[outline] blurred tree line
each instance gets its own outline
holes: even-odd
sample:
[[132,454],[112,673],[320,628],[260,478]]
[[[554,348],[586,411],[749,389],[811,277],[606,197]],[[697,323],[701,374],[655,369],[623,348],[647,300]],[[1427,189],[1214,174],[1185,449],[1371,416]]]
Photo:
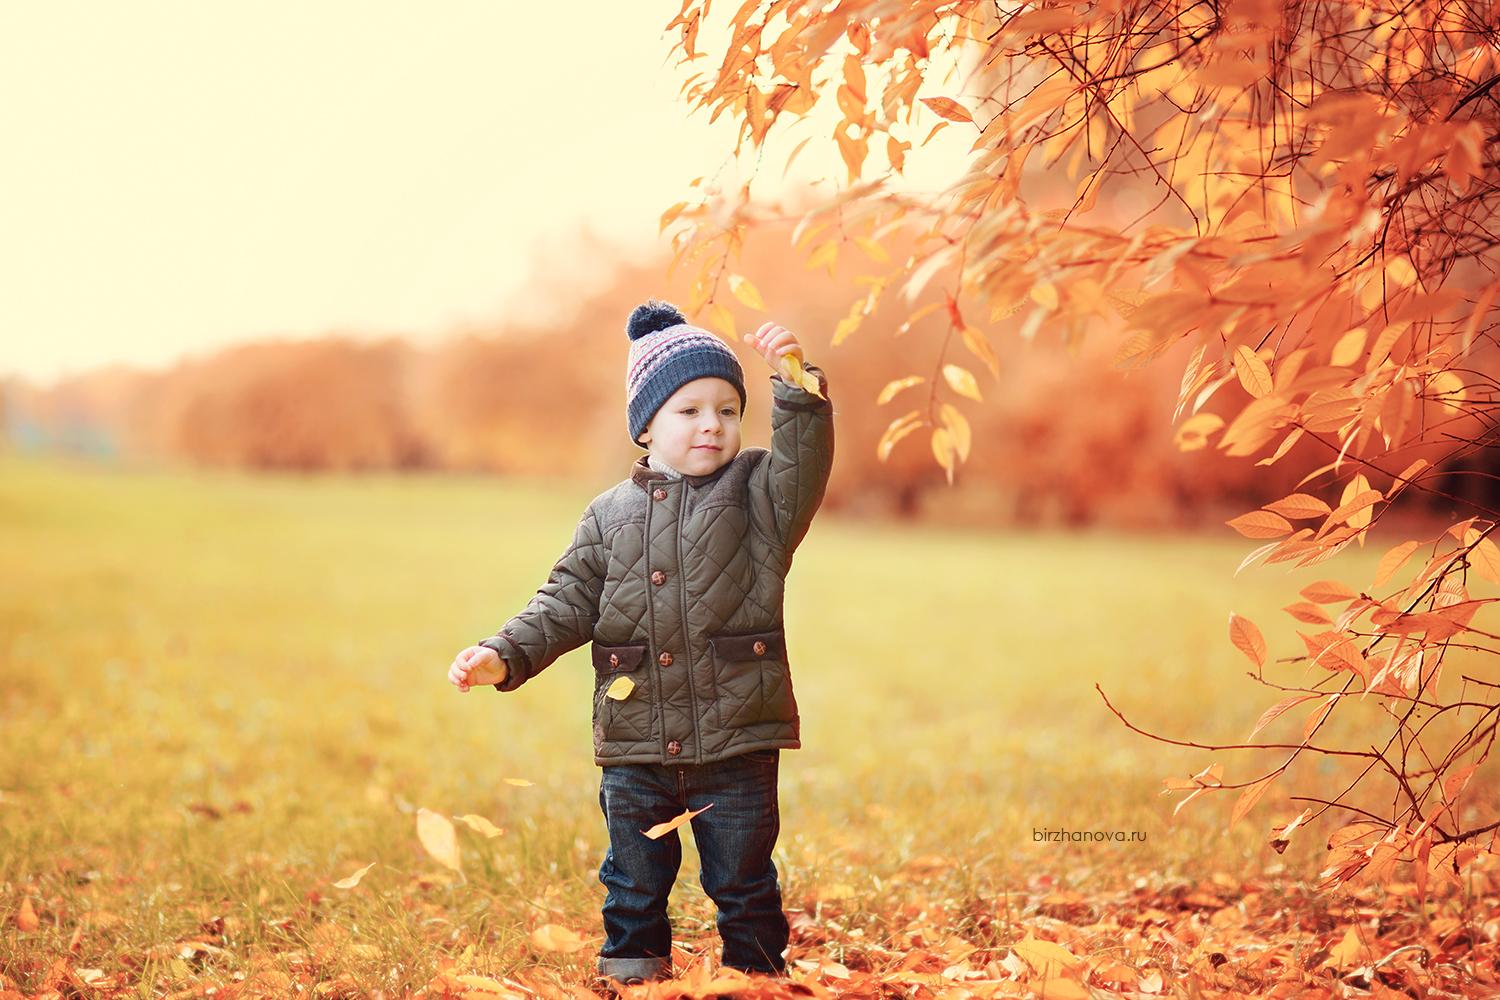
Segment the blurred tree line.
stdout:
[[[427,347],[399,338],[376,340],[343,334],[303,340],[271,339],[241,344],[153,373],[112,365],[43,389],[16,377],[0,383],[5,441],[9,450],[62,452],[118,461],[306,472],[433,470],[563,478],[603,484],[622,478],[641,450],[628,442],[624,408],[625,320],[633,306],[650,296],[687,301],[687,268],[666,279],[664,258],[622,263],[601,290],[584,295],[557,276],[539,275],[527,304],[550,319],[523,319],[464,332]],[[1207,451],[1180,451],[1170,422],[1189,345],[1144,367],[1122,372],[1110,363],[1118,337],[1089,335],[1074,354],[1051,338],[1025,340],[1005,320],[986,331],[1000,356],[1000,378],[978,369],[983,404],[948,393],[973,426],[973,452],[950,489],[919,434],[898,442],[885,463],[877,458],[877,443],[893,417],[911,405],[902,391],[878,406],[875,399],[896,373],[934,367],[934,341],[899,329],[924,304],[887,296],[863,324],[863,334],[830,348],[846,299],[826,296],[832,281],[845,288],[861,265],[852,246],[833,268],[805,269],[787,253],[791,227],[765,227],[746,244],[736,270],[753,277],[768,307],[762,314],[726,296],[737,330],[714,329],[735,349],[745,367],[749,399],[743,445],[769,445],[770,370],[737,339],[770,318],[799,333],[810,361],[827,369],[838,414],[838,457],[825,508],[859,516],[941,519],[951,523],[1165,528],[1219,524],[1250,505],[1291,492],[1302,477],[1331,458],[1302,443],[1269,470],[1218,459]],[[1465,475],[1450,486],[1490,490],[1495,480]],[[885,241],[893,256],[911,251],[894,235]],[[1219,395],[1244,391],[1231,383]]]

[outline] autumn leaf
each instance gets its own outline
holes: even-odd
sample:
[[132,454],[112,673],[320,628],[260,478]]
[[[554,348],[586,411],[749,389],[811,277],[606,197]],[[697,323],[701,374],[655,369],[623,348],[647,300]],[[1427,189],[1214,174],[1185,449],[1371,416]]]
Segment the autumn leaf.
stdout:
[[1056,943],[1035,938],[1028,933],[1027,937],[1011,945],[1011,950],[1020,956],[1032,969],[1036,974],[1048,978],[1056,977],[1083,964],[1083,960],[1064,947]]
[[657,839],[687,822],[694,816],[712,807],[713,803],[709,804],[698,810],[688,810],[681,813],[669,820],[656,824],[647,830],[643,831],[644,835],[652,839]]
[[949,363],[942,366],[942,373],[950,386],[957,392],[977,401],[983,401],[973,374],[963,367]]
[[1319,580],[1304,587],[1300,592],[1301,596],[1316,604],[1327,604],[1350,600],[1359,595],[1340,582],[1332,580]]
[[535,928],[528,937],[535,948],[545,951],[569,953],[577,951],[586,945],[587,941],[576,932],[561,925],[550,923]]
[[1247,738],[1247,742],[1253,739],[1258,732],[1281,715],[1296,705],[1320,696],[1315,694],[1304,694],[1290,697],[1277,702],[1265,711],[1256,722]]
[[1232,612],[1229,617],[1229,633],[1231,642],[1258,666],[1263,666],[1265,661],[1266,643],[1258,627],[1249,619]]
[[15,918],[18,929],[24,932],[35,931],[39,925],[39,919],[28,896],[22,899]]
[[1266,509],[1273,511],[1288,519],[1310,519],[1328,514],[1331,510],[1327,503],[1317,497],[1303,493],[1294,493],[1271,504],[1266,505]]
[[534,784],[532,781],[522,778],[508,777],[504,779],[505,783],[515,786],[528,787]]
[[904,389],[926,381],[925,376],[911,375],[888,382],[881,390],[876,399],[876,405],[881,405],[888,402]]
[[1253,538],[1270,538],[1279,537],[1292,531],[1292,525],[1283,517],[1270,511],[1256,510],[1224,522],[1246,537]]
[[784,381],[797,386],[820,398],[827,398],[822,395],[820,380],[804,368],[802,356],[797,351],[790,351],[779,358],[778,371]]
[[899,441],[924,423],[919,409],[913,409],[890,422],[877,444],[877,458],[882,462],[887,461],[892,450]]
[[343,889],[350,889],[356,887],[362,878],[369,870],[375,866],[376,862],[371,862],[344,879],[341,879],[333,883],[335,887]]
[[764,311],[766,307],[758,289],[746,278],[740,274],[730,273],[727,279],[730,291],[741,302],[748,307],[760,311]]
[[623,700],[629,697],[636,685],[630,677],[622,675],[616,678],[608,687],[605,692],[606,696],[615,700]]
[[1283,853],[1293,832],[1306,820],[1311,816],[1312,812],[1311,808],[1306,808],[1294,819],[1283,826],[1272,826],[1272,837],[1268,843],[1278,854]]
[[1241,345],[1234,351],[1234,368],[1241,384],[1250,395],[1257,398],[1267,396],[1271,391],[1273,386],[1271,374],[1264,361],[1247,345]]
[[453,824],[444,816],[422,806],[417,813],[417,833],[422,846],[431,857],[444,866],[454,871],[460,871],[460,851]]
[[1231,827],[1247,814],[1250,810],[1262,796],[1265,791],[1280,773],[1278,771],[1247,786],[1243,789],[1234,806],[1229,823]]
[[969,112],[951,98],[940,97],[921,98],[920,101],[938,115],[943,118],[951,121],[973,123],[973,119]]
[[492,838],[503,834],[504,830],[496,826],[486,818],[480,815],[470,813],[458,818],[472,829],[488,838]]

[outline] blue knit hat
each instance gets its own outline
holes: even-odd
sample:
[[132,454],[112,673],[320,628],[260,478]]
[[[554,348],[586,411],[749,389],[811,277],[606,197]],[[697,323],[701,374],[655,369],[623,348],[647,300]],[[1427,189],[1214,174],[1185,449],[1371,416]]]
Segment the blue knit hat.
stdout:
[[679,310],[669,303],[653,299],[636,307],[631,314],[626,330],[630,343],[626,382],[628,429],[632,443],[646,448],[638,439],[660,407],[684,384],[702,377],[718,377],[730,382],[739,392],[742,414],[747,402],[742,368],[736,356],[724,341],[706,330],[689,324]]

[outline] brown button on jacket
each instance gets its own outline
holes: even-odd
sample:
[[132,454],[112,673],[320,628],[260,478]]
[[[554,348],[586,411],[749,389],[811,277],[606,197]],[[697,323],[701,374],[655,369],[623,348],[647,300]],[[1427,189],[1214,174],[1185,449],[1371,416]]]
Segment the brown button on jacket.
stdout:
[[[760,748],[800,748],[800,727],[783,626],[783,585],[794,555],[823,499],[834,456],[833,410],[823,370],[805,366],[819,381],[822,399],[772,374],[772,447],[747,447],[712,474],[674,479],[650,468],[643,454],[632,467],[630,477],[589,502],[572,541],[528,606],[482,643],[504,657],[510,673],[497,689],[513,692],[569,650],[592,642],[594,755],[596,763],[706,763]],[[605,692],[622,675],[635,683],[623,699]]]

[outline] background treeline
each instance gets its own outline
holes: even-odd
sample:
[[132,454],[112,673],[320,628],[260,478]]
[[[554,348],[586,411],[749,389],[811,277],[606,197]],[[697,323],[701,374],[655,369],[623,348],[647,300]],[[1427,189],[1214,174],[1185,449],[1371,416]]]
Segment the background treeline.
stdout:
[[[16,377],[0,382],[5,448],[60,451],[114,460],[295,471],[440,470],[573,478],[599,483],[617,479],[641,452],[627,441],[624,407],[625,319],[633,306],[651,294],[686,303],[685,279],[662,281],[665,261],[649,259],[617,270],[601,290],[585,294],[558,281],[538,280],[526,316],[548,316],[469,330],[428,346],[342,335],[303,340],[265,339],[186,359],[162,373],[109,366],[43,389]],[[753,277],[768,307],[764,314],[743,306],[722,286],[715,298],[729,307],[740,332],[772,318],[800,334],[810,361],[828,368],[839,416],[838,459],[826,507],[858,515],[940,518],[956,523],[1161,528],[1213,524],[1293,491],[1301,478],[1335,456],[1305,440],[1269,470],[1207,451],[1179,452],[1170,423],[1188,350],[1175,348],[1146,367],[1123,372],[1110,364],[1119,338],[1096,328],[1074,354],[1045,331],[1024,342],[1009,318],[989,326],[975,316],[1000,358],[998,380],[954,338],[942,359],[941,310],[897,336],[901,323],[940,290],[937,278],[917,304],[886,297],[855,333],[836,348],[830,342],[848,296],[824,301],[830,273],[789,263],[790,229],[767,230],[748,244],[732,269]],[[972,370],[985,400],[979,404],[939,385],[939,398],[962,409],[973,428],[972,455],[948,488],[919,431],[899,442],[886,463],[877,459],[876,446],[891,419],[925,403],[941,359]],[[731,336],[748,376],[747,446],[769,444],[769,368]],[[908,247],[887,236],[892,263],[874,262],[850,242],[833,272],[843,288],[858,274],[884,274],[900,266]],[[1455,474],[1444,480],[1451,494],[1493,489],[1495,478]],[[1231,380],[1204,409],[1237,413],[1244,391]],[[879,406],[874,401],[887,382],[910,373],[928,378]],[[1442,513],[1425,495],[1413,495],[1406,509],[1413,514]]]

